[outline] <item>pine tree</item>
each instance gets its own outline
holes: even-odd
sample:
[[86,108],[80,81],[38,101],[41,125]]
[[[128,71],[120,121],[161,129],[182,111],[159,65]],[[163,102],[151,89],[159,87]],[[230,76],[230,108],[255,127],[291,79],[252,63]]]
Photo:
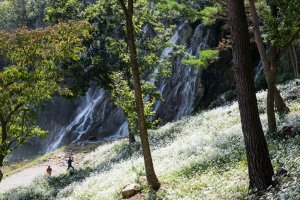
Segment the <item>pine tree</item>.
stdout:
[[228,0],[228,13],[232,39],[233,56],[234,70],[240,114],[248,163],[248,170],[250,182],[250,188],[261,190],[265,189],[272,184],[273,168],[271,163],[266,141],[262,128],[259,116],[255,91],[252,67],[251,66],[247,20],[245,12],[244,2],[239,0]]

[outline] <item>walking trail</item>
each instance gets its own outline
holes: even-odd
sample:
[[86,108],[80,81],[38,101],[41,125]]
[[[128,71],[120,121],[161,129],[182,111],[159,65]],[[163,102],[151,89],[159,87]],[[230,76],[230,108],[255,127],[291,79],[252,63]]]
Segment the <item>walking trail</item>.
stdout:
[[[40,163],[33,167],[27,168],[21,171],[6,177],[0,182],[0,193],[3,193],[15,188],[22,186],[27,186],[31,184],[36,178],[47,175],[46,174],[46,169],[48,165],[50,165],[53,171],[52,172],[52,176],[56,176],[63,172],[66,172],[67,166],[66,167],[66,162],[67,154],[64,153],[51,158],[50,158],[45,161],[41,161]],[[79,164],[75,162],[75,167]]]

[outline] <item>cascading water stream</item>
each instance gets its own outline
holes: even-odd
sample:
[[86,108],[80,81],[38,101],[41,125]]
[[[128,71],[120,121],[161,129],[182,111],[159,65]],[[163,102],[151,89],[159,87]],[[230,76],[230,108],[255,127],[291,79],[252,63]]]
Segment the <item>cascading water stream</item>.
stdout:
[[[47,138],[46,150],[53,150],[62,145],[84,141],[90,141],[91,138],[110,140],[128,135],[128,124],[122,110],[116,107],[112,102],[107,92],[102,89],[94,87],[88,90],[85,96],[80,98],[76,105],[77,111],[68,118],[68,123],[53,129],[54,130]],[[189,66],[182,64],[183,56],[174,60],[175,64],[172,68],[172,77],[156,81],[157,77],[158,69],[154,69],[152,76],[148,80],[156,84],[158,89],[164,98],[164,101],[156,103],[154,108],[157,112],[158,118],[163,117],[165,122],[179,119],[184,116],[191,114],[195,109],[195,101],[199,96],[199,87],[201,87],[201,76],[202,70],[193,68]],[[210,33],[203,24],[199,24],[194,30],[187,22],[183,22],[178,26],[170,40],[176,45],[186,45],[188,54],[198,57],[200,51],[206,48]],[[175,47],[171,46],[166,48],[162,51],[161,60],[162,62],[169,57]],[[55,119],[51,124],[55,124],[59,119]],[[145,32],[151,29],[145,28]]]
[[[154,108],[156,111],[162,109],[166,104],[165,102],[170,102],[174,104],[173,109],[176,109],[173,119],[177,120],[184,116],[191,114],[195,108],[194,107],[195,95],[195,91],[197,88],[197,84],[201,70],[195,69],[189,66],[182,64],[182,61],[186,58],[184,57],[177,59],[177,64],[173,67],[173,71],[171,79],[165,79],[159,82],[158,87],[160,92],[165,100],[164,102],[157,102]],[[206,48],[207,43],[209,36],[209,30],[205,35],[204,31],[205,27],[203,24],[199,24],[194,31],[191,37],[188,48],[186,52],[188,54],[198,57],[200,51]],[[185,44],[187,41],[182,41],[182,37],[180,37],[180,34],[188,34],[189,28],[187,23],[183,23],[175,32],[173,36],[173,43],[178,44]],[[167,56],[173,51],[173,47],[167,47],[163,52],[163,57]]]
[[60,144],[62,140],[68,132],[72,130],[74,133],[78,134],[77,138],[71,143],[77,142],[81,137],[90,127],[93,122],[93,119],[92,114],[97,103],[105,97],[105,91],[103,90],[93,91],[93,89],[89,89],[87,92],[82,104],[81,105],[78,109],[78,113],[73,121],[67,126],[62,128],[61,131],[56,135],[58,136],[54,141],[47,149],[47,151],[50,151],[56,149]]

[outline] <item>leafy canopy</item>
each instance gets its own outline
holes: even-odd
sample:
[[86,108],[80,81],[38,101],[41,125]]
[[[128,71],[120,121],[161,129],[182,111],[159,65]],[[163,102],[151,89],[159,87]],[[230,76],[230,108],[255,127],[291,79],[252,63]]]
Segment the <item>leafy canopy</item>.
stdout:
[[183,64],[190,65],[192,65],[199,68],[205,68],[210,64],[218,60],[219,58],[219,50],[215,50],[209,49],[208,50],[204,50],[199,53],[199,58],[197,59],[189,59],[183,60]]
[[48,27],[44,29],[28,30],[25,28],[17,29],[16,33],[0,32],[0,55],[6,60],[6,64],[0,73],[0,122],[1,126],[0,131],[0,156],[5,156],[13,149],[28,139],[38,136],[43,136],[47,132],[37,127],[37,118],[44,101],[51,99],[52,95],[56,93],[63,94],[69,93],[68,89],[62,86],[63,76],[59,67],[61,62],[68,61],[76,62],[80,59],[80,55],[85,49],[82,44],[82,39],[89,36],[89,32],[91,29],[91,25],[83,21],[78,22],[72,21],[68,23],[60,23],[52,27]]
[[[117,72],[111,75],[114,82],[112,85],[112,96],[116,105],[120,107],[126,115],[129,127],[129,131],[134,134],[137,134],[138,130],[138,117],[136,111],[136,104],[135,99],[134,90],[130,88],[128,84],[128,80],[124,80],[124,74],[120,72]],[[150,82],[143,81],[141,85],[142,91],[143,94],[147,94],[147,96],[143,95],[144,111],[146,122],[147,128],[152,129],[158,124],[158,120],[151,121],[151,117],[155,116],[155,112],[153,109],[154,103],[155,105],[156,100],[160,100],[161,96],[156,90],[155,85]]]

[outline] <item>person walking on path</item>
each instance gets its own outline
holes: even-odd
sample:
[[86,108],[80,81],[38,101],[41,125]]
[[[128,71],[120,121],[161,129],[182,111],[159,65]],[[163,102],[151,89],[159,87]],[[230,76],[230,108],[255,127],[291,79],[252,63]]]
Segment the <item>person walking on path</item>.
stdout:
[[52,169],[49,165],[46,170],[46,172],[50,177],[52,173]]
[[68,166],[67,171],[71,168],[74,170],[74,167],[72,166],[72,162],[74,162],[72,157],[69,157],[67,161]]

